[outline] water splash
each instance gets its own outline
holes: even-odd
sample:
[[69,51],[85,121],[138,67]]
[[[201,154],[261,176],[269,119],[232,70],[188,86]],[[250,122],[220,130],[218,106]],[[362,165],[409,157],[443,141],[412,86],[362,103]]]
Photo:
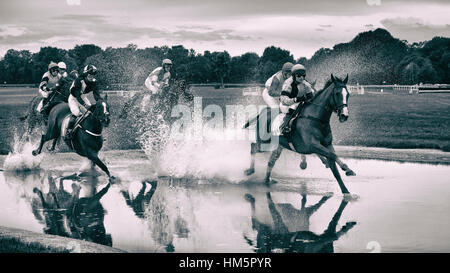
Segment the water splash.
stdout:
[[32,152],[37,143],[27,142],[21,141],[17,133],[14,133],[14,140],[13,151],[8,154],[4,162],[3,167],[5,171],[9,171],[22,172],[40,170],[40,165],[42,161],[44,156],[42,154],[37,156],[33,156]]

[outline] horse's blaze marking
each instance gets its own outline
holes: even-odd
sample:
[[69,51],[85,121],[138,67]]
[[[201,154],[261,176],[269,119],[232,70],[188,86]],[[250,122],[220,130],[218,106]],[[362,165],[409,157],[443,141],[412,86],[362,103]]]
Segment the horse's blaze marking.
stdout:
[[107,110],[106,109],[106,104],[107,103],[103,102],[102,103],[104,110],[104,114],[108,114]]
[[[342,88],[343,104],[345,105],[347,104],[347,100],[348,92],[346,88]],[[342,115],[347,116],[348,116],[348,108],[349,107],[345,106],[344,107],[342,110]]]

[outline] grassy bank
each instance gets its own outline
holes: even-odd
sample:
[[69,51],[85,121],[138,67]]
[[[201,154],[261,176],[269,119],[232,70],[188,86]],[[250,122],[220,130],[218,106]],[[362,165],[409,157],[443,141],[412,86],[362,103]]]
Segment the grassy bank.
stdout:
[[[349,101],[350,119],[341,125],[334,114],[332,118],[331,123],[334,138],[333,143],[337,145],[380,147],[404,149],[409,148],[424,148],[439,149],[445,151],[450,151],[450,94],[396,94],[377,94],[352,95]],[[129,149],[138,148],[135,139],[137,134],[131,129],[130,120],[119,119],[118,115],[124,102],[122,97],[110,96],[112,121],[110,127],[105,130],[105,150],[112,149]],[[20,134],[23,130],[23,125],[18,118],[26,112],[26,103],[30,98],[25,98],[20,101],[16,100],[2,99],[0,110],[0,153],[4,154],[11,150],[14,142],[14,132]],[[243,97],[239,90],[232,90],[217,92],[213,89],[205,93],[204,89],[193,94],[203,95],[203,107],[212,104],[219,105],[223,110],[225,120],[226,105],[246,105],[250,104],[263,105],[261,97],[249,96]],[[61,144],[60,148],[64,151],[65,147]]]

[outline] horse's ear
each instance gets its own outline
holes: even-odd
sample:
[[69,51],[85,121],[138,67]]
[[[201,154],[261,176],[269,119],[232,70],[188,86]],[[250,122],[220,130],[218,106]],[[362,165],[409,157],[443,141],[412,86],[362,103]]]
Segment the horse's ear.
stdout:
[[107,101],[108,97],[108,93],[107,95],[106,93],[103,99],[106,101]]
[[336,79],[335,78],[331,72],[331,78],[332,82],[335,82]]
[[348,80],[348,76],[349,77],[347,73],[346,77],[343,82],[345,84],[347,84]]

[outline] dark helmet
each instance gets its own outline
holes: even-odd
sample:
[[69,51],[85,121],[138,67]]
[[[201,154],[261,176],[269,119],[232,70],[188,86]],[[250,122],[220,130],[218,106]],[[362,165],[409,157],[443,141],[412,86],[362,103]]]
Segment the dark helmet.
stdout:
[[88,65],[84,67],[83,71],[83,75],[86,76],[89,74],[94,75],[96,75],[97,71],[97,68],[93,65]]
[[293,66],[291,70],[292,71],[292,75],[297,75],[306,76],[306,69],[303,65],[299,64],[297,64]]

